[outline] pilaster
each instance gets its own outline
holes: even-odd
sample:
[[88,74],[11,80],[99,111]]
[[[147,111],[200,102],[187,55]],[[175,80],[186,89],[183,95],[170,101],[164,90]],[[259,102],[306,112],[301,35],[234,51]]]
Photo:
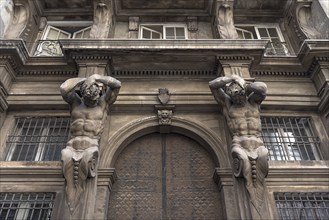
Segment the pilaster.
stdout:
[[96,196],[97,198],[95,206],[95,213],[93,217],[95,219],[107,219],[108,203],[109,200],[112,187],[117,178],[116,173],[114,168],[100,168],[102,169],[98,169],[98,179],[97,194]]
[[234,197],[235,192],[233,184],[233,177],[232,170],[228,168],[215,168],[215,171],[213,177],[214,180],[217,185],[222,197],[223,201],[223,207],[225,207],[226,219],[241,219],[242,216],[239,215],[240,212],[237,212],[238,208],[236,205],[237,204],[236,199],[235,195]]
[[73,54],[72,57],[73,59],[76,63],[78,67],[78,77],[88,77],[94,74],[104,75],[102,76],[110,75],[110,70],[109,66],[111,59],[111,57],[106,55],[81,55]]
[[2,127],[2,124],[4,120],[4,117],[8,108],[8,103],[7,98],[11,88],[12,84],[16,77],[16,73],[15,69],[16,65],[15,61],[13,60],[11,56],[2,55],[1,57],[0,55],[0,76],[1,74],[0,81],[0,127]]
[[320,113],[322,120],[326,130],[327,134],[329,134],[329,58],[327,57],[315,57],[309,71],[311,78],[314,83],[316,89],[320,98],[320,102],[318,106],[318,109]]
[[217,59],[222,68],[218,68],[220,69],[218,70],[222,72],[217,75],[229,76],[233,75],[237,75],[241,77],[246,80],[252,80],[250,73],[250,69],[253,59],[252,57],[246,56],[218,56]]
[[139,23],[139,17],[129,17],[129,38],[132,39],[138,39]]

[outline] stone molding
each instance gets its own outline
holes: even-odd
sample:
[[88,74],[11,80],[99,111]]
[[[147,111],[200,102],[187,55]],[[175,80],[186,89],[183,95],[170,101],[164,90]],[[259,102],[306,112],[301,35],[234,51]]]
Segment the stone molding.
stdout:
[[315,69],[320,65],[322,64],[323,65],[329,67],[329,57],[314,57],[309,69],[308,70],[308,74],[312,75],[310,74],[314,73]]
[[219,191],[220,191],[226,186],[233,186],[233,177],[232,170],[227,168],[215,168],[215,169],[214,173],[213,178],[215,182],[218,186]]
[[111,56],[107,55],[100,55],[94,54],[96,55],[88,54],[81,55],[75,54],[71,55],[72,59],[77,60],[110,60],[111,58]]
[[238,61],[243,60],[252,61],[254,58],[250,56],[242,56],[236,55],[238,56],[217,56],[217,59],[220,60],[240,60]]
[[329,185],[328,175],[329,171],[329,167],[312,167],[314,166],[305,167],[301,168],[301,166],[297,166],[293,168],[289,168],[275,167],[270,166],[269,173],[266,180],[268,186],[275,186],[277,185],[281,186],[285,184],[290,185],[293,181],[295,184],[297,179],[298,181],[298,185],[314,185],[315,180],[317,184],[318,185],[325,186]]
[[70,71],[65,71],[67,70],[62,71],[58,70],[50,71],[52,70],[47,71],[37,70],[30,70],[32,71],[27,70],[23,70],[23,71],[18,72],[18,76],[33,76],[37,75],[38,76],[43,75],[47,76],[51,75],[56,76],[77,76],[78,72],[74,70]]
[[115,71],[113,72],[113,76],[124,78],[146,77],[155,77],[153,76],[162,77],[203,77],[207,78],[211,77],[215,77],[217,75],[211,70],[190,70],[186,69],[188,70],[123,70]]
[[[110,137],[108,138],[108,142],[104,144],[100,151],[101,159],[100,157],[99,167],[105,168],[106,167],[111,167],[113,166],[118,155],[130,142],[136,139],[141,136],[155,132],[158,132],[159,125],[157,116],[150,116],[144,118],[138,119],[131,122],[122,127],[118,130]],[[224,147],[220,146],[226,146],[226,143],[218,137],[218,135],[212,130],[199,123],[180,117],[174,116],[172,118],[171,131],[176,133],[183,134],[196,140],[196,138],[199,143],[203,143],[204,146],[208,146],[211,148],[209,150],[213,152],[216,163],[221,163],[221,167],[230,167],[230,162]],[[103,147],[105,145],[108,147]]]
[[315,57],[328,57],[329,51],[328,44],[329,46],[329,39],[315,39],[317,40],[311,39],[305,39],[303,43],[300,48],[297,56],[300,61],[304,67],[308,69],[312,64],[314,60]]
[[220,52],[227,53],[228,50],[232,51],[237,51],[240,52],[233,55],[238,57],[242,49],[250,52],[251,56],[256,54],[258,50],[260,55],[264,53],[268,40],[251,40],[247,41],[239,39],[232,40],[222,39],[214,39],[192,40],[194,39],[186,40],[176,40],[154,41],[147,40],[141,39],[136,40],[132,39],[104,39],[101,41],[97,41],[90,39],[61,39],[59,41],[62,46],[63,52],[67,53],[71,50],[81,50],[88,51],[99,50],[99,52],[105,52],[110,51],[114,53],[119,50],[120,51],[125,50],[134,51],[132,50],[148,51],[152,52],[154,50],[158,51],[175,50],[193,51],[204,50],[214,51],[216,53]]
[[308,72],[301,72],[283,71],[252,71],[251,74],[253,76],[276,76],[293,77],[307,77],[309,76]]
[[13,57],[12,55],[0,55],[0,63],[9,63],[9,64],[14,71],[15,72],[17,72],[18,68],[18,65],[16,61]]
[[[62,163],[58,161],[50,162],[29,162],[5,161],[1,161],[1,165],[0,172],[1,172],[0,185],[6,185],[14,183],[20,185],[25,185],[27,180],[31,183],[47,185],[57,185],[64,186],[64,178],[62,172]],[[116,173],[114,168],[99,168],[98,173],[97,186],[107,186],[111,190],[112,187],[117,178]]]

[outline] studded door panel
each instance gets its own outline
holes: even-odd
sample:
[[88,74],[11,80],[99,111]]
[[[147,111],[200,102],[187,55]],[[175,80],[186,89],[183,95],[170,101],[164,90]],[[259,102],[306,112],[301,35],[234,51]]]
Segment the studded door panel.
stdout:
[[175,134],[151,134],[142,137],[134,141],[125,148],[119,156],[116,162],[115,166],[118,178],[112,189],[109,202],[108,219],[174,219],[222,219],[220,195],[215,183],[213,181],[212,176],[215,166],[208,152],[197,143],[191,139],[181,135]]

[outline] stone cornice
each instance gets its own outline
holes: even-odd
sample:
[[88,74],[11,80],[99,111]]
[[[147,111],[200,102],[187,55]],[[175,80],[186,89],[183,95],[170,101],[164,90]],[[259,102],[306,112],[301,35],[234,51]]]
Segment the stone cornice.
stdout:
[[[22,162],[4,161],[0,161],[0,170],[1,176],[0,181],[0,185],[4,185],[13,183],[18,184],[26,184],[27,182],[31,183],[35,182],[38,183],[42,182],[44,186],[45,185],[64,185],[64,178],[62,172],[62,163],[57,161],[51,162]],[[98,186],[107,186],[111,189],[113,184],[117,177],[114,168],[98,168]]]
[[297,55],[297,56],[304,67],[308,69],[312,67],[312,63],[315,57],[324,57],[326,60],[329,56],[329,39],[320,39],[316,40],[310,39],[306,39],[303,43]]
[[326,63],[327,69],[329,66],[329,52],[327,57],[314,57],[309,69],[308,68],[308,73],[311,74],[313,73],[316,68],[317,68],[319,64]]
[[111,56],[107,55],[91,54],[72,54],[72,59],[77,60],[110,60],[111,58]]
[[215,182],[218,186],[219,190],[226,186],[233,186],[233,176],[232,169],[228,168],[215,168],[215,169],[214,173],[213,178]]
[[27,76],[36,75],[48,75],[46,76],[55,75],[55,76],[62,75],[77,75],[77,70],[69,66],[68,62],[66,61],[64,57],[31,57],[28,53],[27,49],[23,40],[19,39],[15,40],[0,40],[0,62],[7,61],[11,67],[18,76],[29,75]]
[[140,40],[124,39],[105,39],[101,40],[93,39],[61,39],[59,41],[62,47],[64,53],[67,53],[71,50],[77,50],[105,52],[111,51],[112,52],[120,51],[121,53],[127,51],[153,52],[156,51],[184,51],[188,52],[213,51],[213,54],[219,54],[223,51],[223,55],[227,55],[228,51],[235,56],[241,56],[240,53],[232,53],[244,50],[247,57],[249,51],[252,55],[257,51],[262,55],[267,44],[267,40],[226,40],[220,39],[198,40],[146,40],[138,39]]
[[76,70],[23,70],[18,72],[18,76],[38,76],[42,75],[47,76],[76,76],[78,75],[78,71]]
[[253,76],[275,76],[292,77],[308,77],[308,73],[307,72],[303,72],[285,71],[252,71],[251,74]]
[[285,184],[289,185],[293,182],[298,182],[298,185],[303,185],[314,184],[315,181],[319,185],[324,185],[329,186],[329,181],[328,177],[329,173],[329,165],[328,161],[269,161],[270,168],[268,176],[266,181],[272,186]]

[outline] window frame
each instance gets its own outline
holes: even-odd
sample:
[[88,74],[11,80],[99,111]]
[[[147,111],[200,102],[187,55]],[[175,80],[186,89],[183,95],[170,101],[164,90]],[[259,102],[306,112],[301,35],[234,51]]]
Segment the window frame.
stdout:
[[[45,154],[52,148],[58,150],[54,144],[63,145],[62,150],[68,140],[70,131],[70,117],[64,116],[42,116],[38,117],[36,116],[28,117],[21,116],[23,117],[15,117],[14,126],[7,136],[6,144],[6,148],[8,148],[7,153],[4,159],[6,161],[58,161],[55,156],[56,152],[53,153],[52,159],[45,160],[48,154]],[[31,141],[24,142],[27,138],[31,139],[37,137],[38,139],[31,142],[35,145],[34,150],[30,151]],[[20,159],[23,148],[27,148],[26,155],[23,155],[24,159]],[[50,140],[55,137],[61,139],[66,139],[66,141],[60,140],[57,142]],[[12,160],[14,155],[17,150],[19,153],[16,159]],[[35,130],[40,130],[39,132],[35,133]],[[32,131],[32,134],[28,134],[29,131]],[[19,122],[19,120],[23,120],[23,122]],[[42,120],[41,124],[38,120]],[[23,129],[27,129],[25,133]],[[31,160],[30,158],[29,154],[31,154]],[[28,120],[31,121],[24,122]]]
[[258,25],[260,24],[252,25],[253,26],[254,26],[255,31],[257,38],[258,39],[262,39],[261,37],[258,29],[261,28],[267,28],[265,29],[271,28],[275,28],[277,33],[280,40],[280,42],[285,42],[284,39],[283,35],[280,28],[278,24],[274,24],[270,23],[268,24],[264,24]]
[[315,191],[310,192],[306,191],[302,192],[295,192],[293,191],[287,192],[278,191],[273,193],[274,206],[277,213],[277,217],[280,219],[308,219],[310,212],[312,217],[317,217],[313,219],[326,219],[326,217],[329,217],[329,213],[327,209],[329,208],[329,193],[324,191],[319,192]]
[[[142,23],[140,24],[139,25],[139,39],[146,40],[184,40],[188,39],[188,34],[187,25],[182,23]],[[162,38],[158,39],[153,39],[143,38],[143,29],[150,29],[148,26],[162,26]],[[175,34],[175,39],[167,39],[166,32],[166,28],[169,28],[167,27],[182,28],[184,29],[184,39],[176,39],[176,35]],[[154,30],[151,29],[153,32]]]
[[[54,210],[57,194],[56,192],[0,192],[0,215],[6,219],[9,217],[16,219],[24,220],[29,219],[44,219],[45,216],[47,219],[51,219],[52,215],[54,214]],[[46,216],[40,214],[46,214]]]
[[[264,145],[269,151],[269,160],[276,161],[319,161],[324,159],[321,149],[321,141],[317,131],[313,126],[313,118],[310,116],[281,116],[265,115],[261,116],[262,126],[262,138]],[[291,123],[297,120],[306,120],[306,122],[302,122],[294,124]],[[299,143],[298,139],[302,139],[303,143]],[[296,143],[296,149],[294,149],[293,143]],[[297,130],[299,131],[296,133],[292,131]],[[288,135],[292,132],[293,136]],[[290,122],[291,126],[287,126]],[[305,139],[309,140],[306,143]],[[310,157],[310,152],[312,154]],[[294,139],[294,141],[290,140]]]
[[[75,34],[84,30],[92,27],[93,22],[83,21],[47,21],[47,23],[39,39],[40,40],[36,42],[35,47],[34,56],[63,56],[63,55],[62,51],[58,42],[59,39],[74,39]],[[70,36],[67,38],[47,39],[47,35],[48,36],[51,29],[64,33],[68,34]],[[78,30],[71,33],[63,30],[64,29],[60,29],[67,27],[71,27],[82,28]],[[57,50],[55,52],[50,49],[53,48]],[[44,49],[44,47],[48,47],[49,49],[48,50]],[[75,38],[78,39],[82,39],[80,38]]]
[[[244,34],[242,35],[245,36],[244,33],[249,33],[250,34],[252,38],[250,39],[246,39],[245,37],[241,39],[248,40],[250,40],[255,39],[253,33],[252,32],[239,27],[236,27],[237,32],[238,31],[240,31]],[[238,26],[240,26],[239,24]]]

